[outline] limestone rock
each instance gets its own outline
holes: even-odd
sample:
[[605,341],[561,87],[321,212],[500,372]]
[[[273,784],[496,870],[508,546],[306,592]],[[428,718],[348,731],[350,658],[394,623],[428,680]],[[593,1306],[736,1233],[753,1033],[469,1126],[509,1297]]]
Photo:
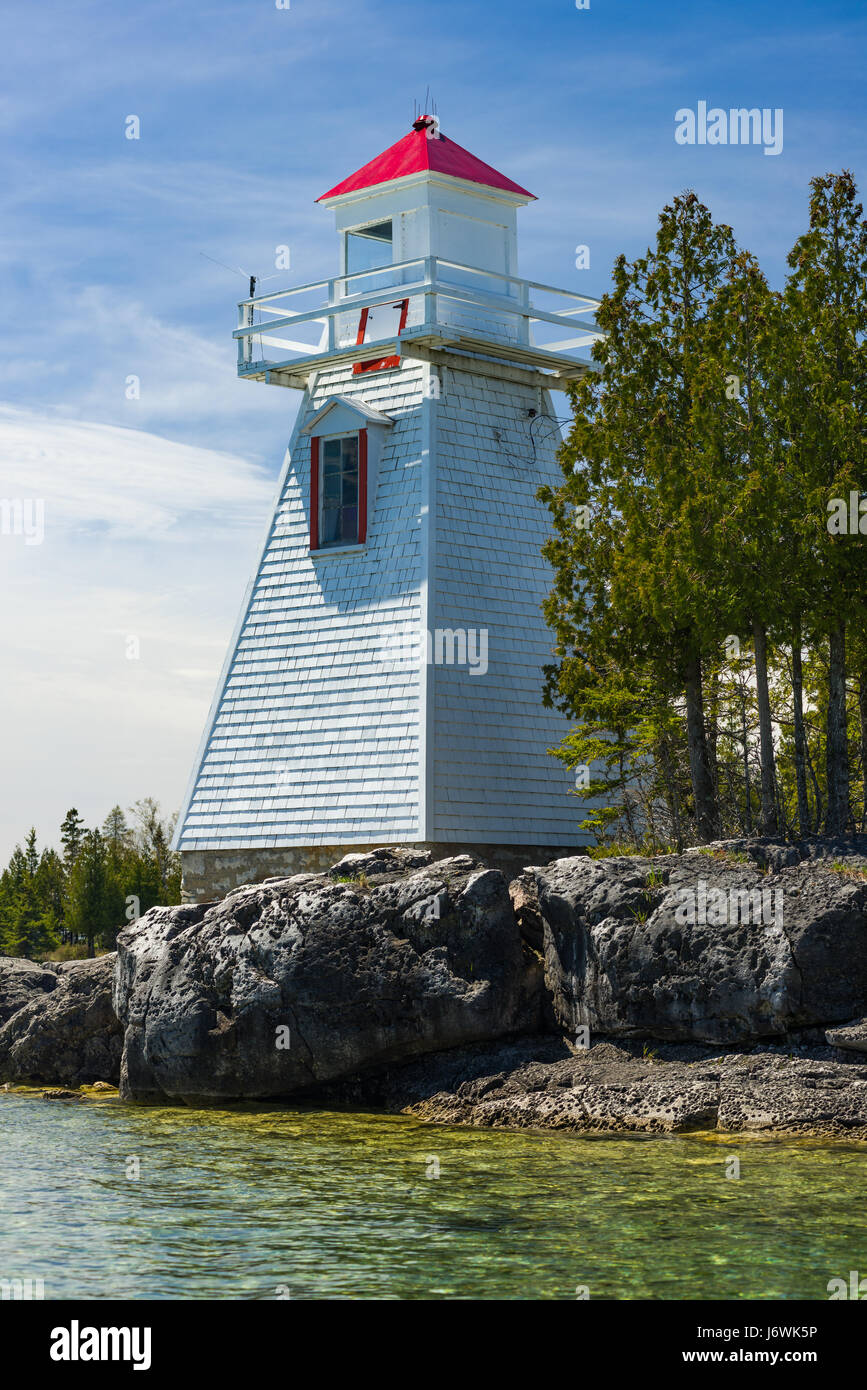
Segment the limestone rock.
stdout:
[[21,1008],[38,997],[53,990],[57,985],[58,977],[54,969],[23,958],[13,957],[0,957],[0,1026]]
[[392,850],[378,878],[366,854],[361,884],[308,874],[235,890],[219,904],[153,909],[119,935],[115,1003],[125,1034],[120,1096],[135,1099],[288,1096],[370,1067],[539,1026],[541,967],[521,943],[502,873],[481,868],[467,855],[408,871]]
[[829,1046],[835,1047],[847,1052],[867,1053],[867,1018],[859,1018],[851,1021],[841,1027],[828,1029],[825,1034],[825,1038]]
[[41,993],[11,1015],[0,1029],[0,1074],[4,1079],[20,1083],[75,1086],[96,1080],[118,1080],[122,1045],[121,1029],[112,1007],[113,954],[75,963],[75,968],[60,975],[51,991]]
[[[568,1060],[534,1061],[529,1040],[498,1052],[487,1052],[473,1070],[469,1057],[463,1061],[467,1079],[459,1080],[443,1058],[441,1077],[449,1089],[435,1089],[436,1072],[430,1067],[426,1075],[427,1089],[419,1095],[418,1077],[406,1078],[404,1111],[427,1121],[485,1127],[611,1132],[659,1133],[710,1130],[820,1136],[835,1139],[867,1139],[867,1068],[776,1052],[722,1053],[699,1049],[695,1060],[687,1061],[670,1045],[661,1045],[662,1056],[621,1054],[609,1044],[598,1044]],[[391,1108],[402,1098],[398,1078],[391,1079]]]
[[[726,848],[710,847],[708,852],[658,858],[564,859],[534,871],[544,931],[546,979],[558,1025],[570,1033],[587,1024],[592,1034],[738,1043],[784,1035],[794,1030],[846,1021],[867,1010],[867,876],[835,872],[827,856],[803,857],[773,873],[762,872],[748,857]],[[691,903],[692,920],[684,919]]]
[[370,879],[385,874],[398,874],[425,867],[431,863],[432,855],[430,851],[398,846],[386,847],[363,853],[347,853],[327,871],[330,876],[337,879],[346,877]]

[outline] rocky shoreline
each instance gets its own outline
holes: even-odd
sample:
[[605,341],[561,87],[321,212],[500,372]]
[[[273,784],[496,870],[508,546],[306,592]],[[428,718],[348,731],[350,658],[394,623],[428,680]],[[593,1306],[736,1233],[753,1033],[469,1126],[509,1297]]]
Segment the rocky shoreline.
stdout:
[[398,848],[347,856],[325,874],[293,875],[239,888],[218,903],[154,909],[120,933],[117,955],[57,966],[0,958],[0,1082],[86,1096],[98,1084],[119,1086],[121,1099],[143,1103],[223,1104],[248,1100],[380,1107],[441,1124],[587,1132],[671,1133],[697,1131],[813,1136],[825,1140],[867,1141],[867,838],[838,841],[737,841],[656,859],[574,857],[527,869],[513,883],[469,855],[432,863],[428,854]]

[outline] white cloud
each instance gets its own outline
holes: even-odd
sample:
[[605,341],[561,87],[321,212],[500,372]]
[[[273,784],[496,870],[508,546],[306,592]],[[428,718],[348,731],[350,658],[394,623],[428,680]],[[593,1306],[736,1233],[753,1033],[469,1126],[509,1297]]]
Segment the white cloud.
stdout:
[[[232,628],[269,517],[275,483],[263,470],[234,455],[184,445],[147,433],[0,406],[0,498],[45,500],[45,538],[41,545],[27,545],[22,535],[0,534],[0,579],[5,597],[0,624],[3,660],[4,799],[0,812],[0,860],[34,823],[42,841],[53,842],[65,811],[74,803],[91,824],[100,821],[114,801],[125,805],[143,795],[154,795],[172,812],[179,804]],[[130,660],[130,637],[136,639],[140,656]]]

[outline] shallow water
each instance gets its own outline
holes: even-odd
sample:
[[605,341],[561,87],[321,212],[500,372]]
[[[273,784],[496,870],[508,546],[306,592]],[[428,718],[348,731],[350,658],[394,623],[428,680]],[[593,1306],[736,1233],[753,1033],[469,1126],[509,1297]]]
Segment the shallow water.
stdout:
[[[131,1107],[109,1100],[80,1103],[46,1102],[36,1095],[0,1094],[0,1279],[44,1278],[45,1298],[164,1298],[575,1299],[577,1286],[587,1286],[591,1298],[827,1299],[827,1281],[855,1269],[867,1275],[867,1149],[712,1135],[640,1138],[538,1134],[430,1127],[404,1116],[265,1107],[237,1110]],[[732,1157],[740,1158],[740,1179],[725,1177]]]

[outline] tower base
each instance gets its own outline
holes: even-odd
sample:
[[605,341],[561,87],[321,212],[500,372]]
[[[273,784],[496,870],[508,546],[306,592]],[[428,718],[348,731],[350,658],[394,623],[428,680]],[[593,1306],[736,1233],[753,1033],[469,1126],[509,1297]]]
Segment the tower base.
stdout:
[[[349,853],[361,854],[393,845],[394,841],[383,840],[366,844],[355,843],[325,846],[274,848],[248,848],[213,850],[181,851],[183,902],[201,903],[220,899],[240,885],[260,882],[268,878],[298,874],[324,872]],[[434,861],[467,853],[482,860],[488,867],[501,870],[507,879],[515,878],[527,865],[543,865],[554,859],[586,853],[586,845],[563,846],[515,845],[401,841],[400,848],[430,851]]]

